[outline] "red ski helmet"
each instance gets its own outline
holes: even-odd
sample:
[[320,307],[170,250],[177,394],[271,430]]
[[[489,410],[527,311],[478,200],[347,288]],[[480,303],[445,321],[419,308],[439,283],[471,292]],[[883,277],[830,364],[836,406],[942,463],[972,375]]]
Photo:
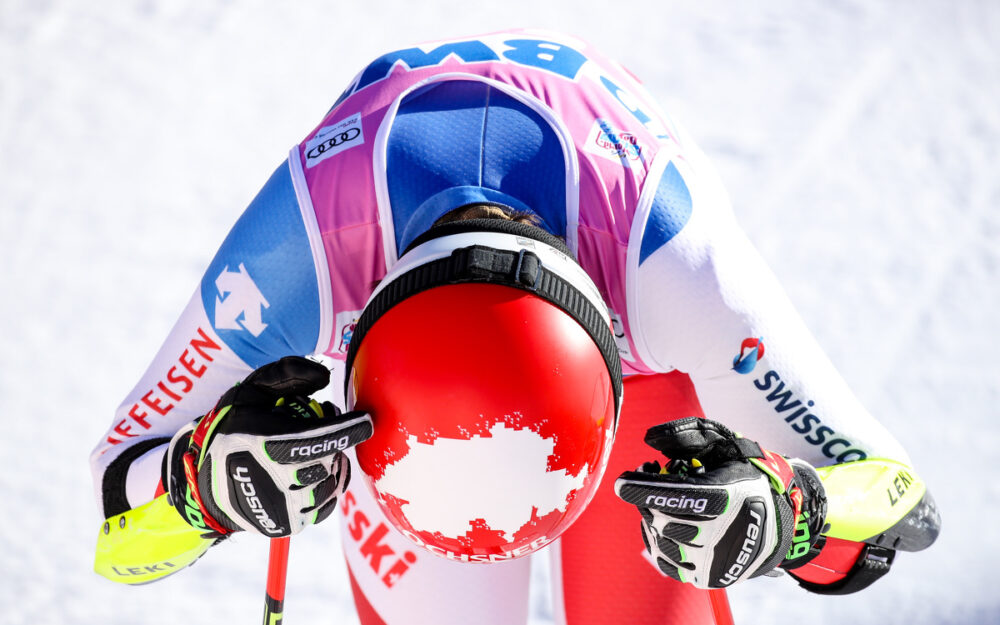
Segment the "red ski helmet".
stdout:
[[375,435],[355,449],[366,482],[388,518],[410,540],[436,554],[461,561],[498,561],[526,555],[549,543],[571,525],[593,497],[606,467],[622,398],[621,368],[607,309],[597,289],[562,241],[534,226],[509,221],[477,219],[439,225],[416,239],[383,279],[360,316],[347,353],[347,407],[371,413]]

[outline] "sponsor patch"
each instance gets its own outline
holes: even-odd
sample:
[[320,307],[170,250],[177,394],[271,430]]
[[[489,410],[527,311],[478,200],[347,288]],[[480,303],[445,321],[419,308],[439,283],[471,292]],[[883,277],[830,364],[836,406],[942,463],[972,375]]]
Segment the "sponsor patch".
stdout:
[[811,412],[816,404],[813,400],[803,398],[797,395],[791,386],[787,386],[777,371],[768,370],[758,379],[751,379],[754,386],[760,391],[765,393],[764,397],[778,415],[797,433],[803,436],[804,440],[811,445],[819,446],[824,456],[835,460],[840,463],[868,458],[866,452],[822,422],[820,418]]
[[381,515],[363,489],[354,488],[345,493],[338,507],[345,518],[347,534],[350,538],[350,543],[345,539],[345,548],[357,554],[359,560],[367,564],[373,574],[378,577],[386,588],[391,589],[419,559],[414,551],[408,549],[399,533],[392,532],[386,521],[380,521]]
[[619,355],[623,359],[629,361],[634,361],[635,359],[632,353],[621,316],[614,311],[609,309],[608,311],[611,319],[614,338]]
[[114,436],[108,436],[106,442],[112,445],[120,444],[123,440],[142,435],[138,432],[153,428],[152,419],[167,416],[197,385],[221,351],[222,347],[214,335],[199,326],[194,334],[169,368],[129,409],[126,416],[119,420],[113,427]]
[[631,166],[632,162],[642,161],[643,149],[637,138],[631,133],[619,131],[606,121],[602,119],[597,119],[593,126],[586,141],[585,150],[593,154]]
[[361,315],[362,311],[346,311],[338,313],[335,318],[336,346],[336,352],[342,354],[346,354],[357,323]]
[[738,373],[743,374],[748,374],[754,370],[757,364],[764,355],[764,345],[761,338],[748,338],[742,341],[740,352],[734,357],[732,369]]
[[361,120],[361,114],[358,113],[333,125],[321,127],[314,137],[306,142],[305,149],[306,168],[311,168],[330,157],[346,150],[364,143],[364,138]]
[[255,337],[259,337],[268,326],[262,319],[262,310],[270,307],[270,305],[246,269],[244,263],[239,263],[237,271],[232,271],[227,265],[214,281],[218,292],[216,299],[213,325],[218,330],[247,331]]

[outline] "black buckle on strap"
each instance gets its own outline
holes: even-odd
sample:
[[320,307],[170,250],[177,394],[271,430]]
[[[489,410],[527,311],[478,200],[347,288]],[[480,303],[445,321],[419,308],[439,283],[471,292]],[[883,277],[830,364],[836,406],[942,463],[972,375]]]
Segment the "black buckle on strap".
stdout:
[[518,255],[516,266],[514,270],[514,279],[528,287],[532,290],[537,290],[538,285],[542,275],[542,264],[535,254],[526,250],[521,249]]
[[516,253],[479,246],[473,246],[453,251],[452,256],[455,277],[458,281],[465,280],[492,282],[503,282],[509,279],[531,290],[536,290],[542,276],[542,264],[536,254],[523,249]]
[[895,555],[895,550],[870,544],[866,544],[854,566],[843,579],[831,584],[818,584],[797,579],[799,585],[811,592],[827,595],[839,595],[850,594],[865,589],[883,576],[889,571]]

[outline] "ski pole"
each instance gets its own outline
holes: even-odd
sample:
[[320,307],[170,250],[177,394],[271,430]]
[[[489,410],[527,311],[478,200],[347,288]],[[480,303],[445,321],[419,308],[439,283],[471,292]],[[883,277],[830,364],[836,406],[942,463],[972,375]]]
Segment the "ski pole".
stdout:
[[290,536],[270,539],[267,581],[263,625],[281,625],[283,617],[283,606],[285,591],[288,555]]

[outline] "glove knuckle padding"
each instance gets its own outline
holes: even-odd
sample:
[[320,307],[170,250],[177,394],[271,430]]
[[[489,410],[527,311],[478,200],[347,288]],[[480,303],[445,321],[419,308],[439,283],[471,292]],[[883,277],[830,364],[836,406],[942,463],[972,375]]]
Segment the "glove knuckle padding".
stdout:
[[694,544],[694,541],[701,531],[698,526],[684,523],[666,522],[659,533],[665,538],[679,543]]
[[337,423],[291,435],[279,437],[272,437],[264,442],[264,449],[270,460],[280,464],[298,464],[318,460],[332,456],[366,439],[371,434],[371,424],[366,421],[360,420],[355,423],[349,424]]
[[695,417],[690,417],[669,422],[649,428],[644,439],[645,443],[670,458],[691,458],[694,454],[702,452],[707,448],[724,443],[733,436],[729,430],[720,424]]
[[774,519],[772,525],[776,539],[776,543],[770,557],[759,566],[757,572],[749,576],[756,577],[764,574],[781,564],[792,545],[796,523],[795,512],[784,496],[780,495],[772,489],[769,489],[773,508]]
[[314,464],[296,470],[295,477],[296,482],[303,487],[318,483],[324,479],[329,475],[329,471],[321,464]]
[[329,385],[330,376],[329,371],[324,365],[299,356],[289,356],[258,368],[246,378],[243,385],[249,385],[277,397],[293,395],[310,395]]

